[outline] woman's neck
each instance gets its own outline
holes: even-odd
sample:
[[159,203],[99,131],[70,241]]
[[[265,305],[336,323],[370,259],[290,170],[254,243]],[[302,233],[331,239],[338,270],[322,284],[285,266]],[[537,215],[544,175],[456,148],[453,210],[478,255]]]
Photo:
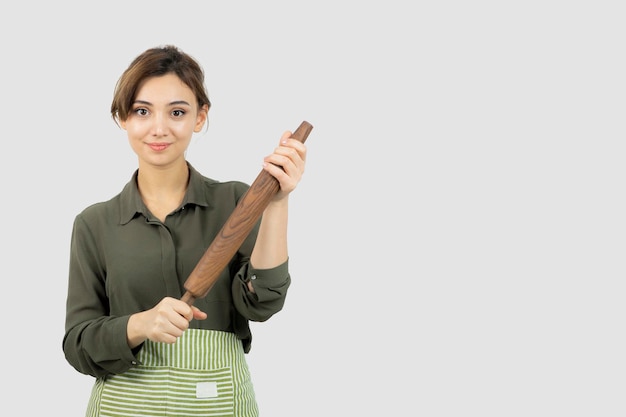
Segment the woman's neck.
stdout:
[[162,168],[151,166],[139,166],[137,179],[139,192],[144,202],[150,211],[163,222],[166,216],[180,206],[183,200],[188,185],[189,175],[189,168],[186,162],[183,164],[177,164],[176,166],[160,169]]

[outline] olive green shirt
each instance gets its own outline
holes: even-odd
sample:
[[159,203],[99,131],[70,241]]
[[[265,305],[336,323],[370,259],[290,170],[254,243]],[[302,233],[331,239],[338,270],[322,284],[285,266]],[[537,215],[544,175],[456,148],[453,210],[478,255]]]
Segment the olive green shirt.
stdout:
[[[181,298],[185,291],[183,284],[222,227],[249,186],[239,181],[220,182],[204,177],[189,164],[190,175],[187,192],[180,207],[168,215],[163,223],[150,213],[141,199],[137,185],[137,171],[119,194],[108,201],[97,203],[86,208],[75,217],[71,238],[68,288],[63,349],[67,361],[80,372],[97,377],[121,373],[138,363],[135,355],[141,347],[130,349],[127,342],[127,323],[130,315],[152,308],[165,296]],[[265,321],[282,309],[291,280],[287,262],[272,269],[254,269],[249,262],[259,226],[258,221],[249,235],[225,268],[206,297],[197,299],[193,304],[209,315],[206,320],[192,320],[189,327],[234,332],[242,341],[245,352],[249,352],[252,338],[248,321]],[[246,284],[252,279],[255,293],[249,291]]]

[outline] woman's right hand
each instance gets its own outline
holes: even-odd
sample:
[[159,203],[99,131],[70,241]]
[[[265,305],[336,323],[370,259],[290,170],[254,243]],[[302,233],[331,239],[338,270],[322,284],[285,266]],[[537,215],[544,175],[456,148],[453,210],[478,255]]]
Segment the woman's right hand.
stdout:
[[127,327],[127,337],[128,343],[131,348],[138,346],[147,339],[156,342],[161,342],[171,344],[177,340],[189,326],[190,321],[193,319],[203,320],[208,316],[194,306],[190,306],[185,302],[175,298],[169,297],[165,297],[152,309],[137,313],[130,316]]

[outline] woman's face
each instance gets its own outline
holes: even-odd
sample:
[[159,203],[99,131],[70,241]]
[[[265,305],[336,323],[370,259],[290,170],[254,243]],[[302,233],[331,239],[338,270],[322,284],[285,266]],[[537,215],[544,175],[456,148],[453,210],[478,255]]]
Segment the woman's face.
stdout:
[[149,78],[143,82],[138,91],[130,113],[127,119],[121,122],[122,128],[126,130],[131,147],[138,156],[140,164],[146,163],[154,166],[165,167],[185,160],[185,152],[191,140],[193,133],[201,130],[207,118],[208,109],[198,109],[197,100],[192,90],[186,85],[174,74],[167,74],[163,76]]

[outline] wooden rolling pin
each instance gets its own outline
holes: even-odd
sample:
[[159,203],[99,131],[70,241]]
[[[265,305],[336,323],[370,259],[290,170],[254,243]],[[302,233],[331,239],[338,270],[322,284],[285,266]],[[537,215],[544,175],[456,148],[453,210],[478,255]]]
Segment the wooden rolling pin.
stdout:
[[[184,287],[186,291],[181,299],[191,306],[196,299],[205,297],[216,281],[222,271],[227,265],[248,235],[260,217],[272,198],[278,191],[280,187],[279,182],[270,174],[263,169],[238,203],[218,234],[207,249],[185,282]],[[304,143],[313,127],[309,122],[303,121],[293,133],[291,137]]]

